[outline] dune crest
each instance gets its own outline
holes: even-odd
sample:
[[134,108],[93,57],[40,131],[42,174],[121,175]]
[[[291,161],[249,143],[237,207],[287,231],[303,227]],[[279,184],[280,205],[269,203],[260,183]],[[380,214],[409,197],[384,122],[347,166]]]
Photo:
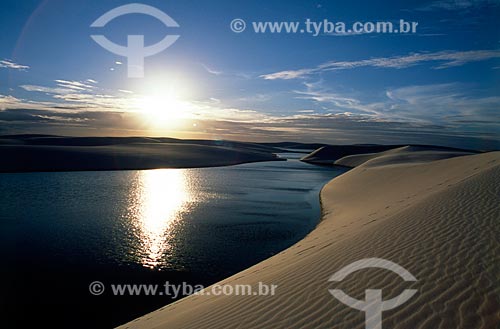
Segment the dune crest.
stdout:
[[[397,296],[405,289],[418,289],[417,294],[404,304],[383,314],[383,328],[497,328],[500,324],[499,281],[500,227],[500,151],[431,161],[424,154],[425,162],[416,156],[399,158],[395,162],[374,158],[329,182],[322,191],[323,221],[306,238],[281,253],[223,281],[218,284],[248,284],[255,285],[259,282],[278,285],[275,296],[191,296],[128,323],[119,328],[364,328],[364,313],[346,306],[331,296],[327,289],[337,288],[362,301],[366,289],[383,289],[383,300]],[[361,259],[374,257],[385,259],[400,265],[416,277],[417,282],[406,282],[393,273],[378,268],[355,272],[341,282],[327,282],[330,276],[343,267]]]
[[349,167],[356,167],[370,160],[370,166],[381,165],[385,165],[411,162],[416,163],[420,163],[461,156],[475,154],[471,152],[444,148],[440,147],[416,146],[403,146],[379,153],[359,154],[346,156],[335,161],[334,164]]

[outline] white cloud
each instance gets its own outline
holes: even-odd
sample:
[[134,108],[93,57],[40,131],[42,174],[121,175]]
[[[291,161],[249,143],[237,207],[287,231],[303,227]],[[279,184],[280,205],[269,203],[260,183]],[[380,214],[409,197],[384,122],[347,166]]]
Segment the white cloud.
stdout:
[[35,85],[21,85],[20,87],[27,91],[40,92],[51,94],[57,94],[61,95],[73,93],[78,92],[91,92],[96,87],[82,82],[76,81],[61,80],[55,80],[57,87],[51,87]]
[[70,93],[73,91],[70,89],[66,88],[50,87],[34,85],[22,85],[19,87],[27,91],[36,92],[40,92],[52,94],[63,94]]
[[344,112],[347,110],[371,116],[379,116],[380,114],[378,108],[382,105],[378,103],[365,104],[361,101],[353,97],[349,96],[341,95],[322,86],[322,80],[314,83],[306,82],[302,84],[307,88],[304,90],[295,90],[296,98],[301,99],[309,100],[326,105],[328,105],[322,109],[331,110],[338,112]]
[[13,96],[9,95],[0,95],[0,110],[20,108],[27,109],[39,109],[41,110],[50,109],[57,104],[47,102],[35,101],[31,101],[17,98]]
[[496,124],[499,118],[498,112],[498,108],[500,104],[500,96],[471,97],[467,91],[473,87],[467,85],[452,83],[447,84],[440,84],[409,86],[388,90],[386,94],[389,99],[390,111],[403,114],[408,118],[419,118],[434,122],[451,124],[458,118],[471,121],[489,121]]
[[25,65],[17,64],[10,60],[4,59],[5,60],[0,60],[0,68],[14,69],[21,70],[26,70],[30,68],[29,66]]
[[303,69],[282,71],[274,73],[262,75],[260,77],[267,80],[285,79],[283,80],[300,78],[317,73],[339,70],[353,69],[363,67],[372,67],[401,69],[410,67],[427,62],[436,62],[440,63],[434,69],[441,69],[463,65],[467,63],[487,60],[496,58],[500,58],[500,50],[472,50],[470,51],[443,51],[431,53],[415,53],[403,56],[386,57],[369,59],[354,61],[332,61],[324,63],[314,68],[307,68]]
[[0,95],[0,110],[4,110],[4,109],[12,107],[14,105],[19,103],[21,101],[15,97],[8,95]]
[[[20,88],[32,92],[41,92],[53,96],[54,102],[45,103],[48,107],[53,109],[58,107],[67,108],[77,108],[89,110],[101,110],[106,111],[110,110],[123,111],[130,111],[132,107],[131,97],[127,96],[117,96],[104,93],[95,86],[83,82],[57,79],[59,80],[55,80],[57,87],[32,85],[21,85]],[[131,92],[124,90],[120,90],[121,93],[130,94]]]
[[324,110],[334,114],[343,113],[349,113],[375,119],[397,122],[454,125],[458,120],[471,121],[488,121],[500,128],[498,110],[500,103],[500,96],[471,96],[474,86],[455,83],[407,86],[385,90],[385,97],[375,101],[364,101],[352,95],[344,95],[323,87],[321,81],[314,83],[305,83],[305,90],[294,91],[298,99],[307,99],[314,102]]
[[224,74],[222,73],[224,72],[213,69],[202,63],[200,63],[203,68],[209,73],[215,75],[219,75]]
[[64,80],[56,79],[58,80],[54,80],[57,84],[59,86],[68,89],[70,89],[82,91],[87,91],[91,90],[95,88],[96,87],[82,82],[76,81],[72,81]]

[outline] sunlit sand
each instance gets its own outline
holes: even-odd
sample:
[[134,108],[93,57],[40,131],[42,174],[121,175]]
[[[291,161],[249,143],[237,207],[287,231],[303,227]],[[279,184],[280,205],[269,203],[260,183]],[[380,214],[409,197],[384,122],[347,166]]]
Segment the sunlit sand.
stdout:
[[[255,284],[262,282],[278,285],[276,296],[191,296],[142,317],[119,328],[364,328],[364,314],[337,301],[328,292],[329,288],[340,287],[361,300],[366,288],[383,289],[384,299],[396,296],[404,289],[411,287],[419,291],[413,299],[394,310],[383,314],[384,328],[496,328],[500,322],[498,298],[500,291],[498,284],[499,224],[500,152],[473,155],[452,153],[446,156],[441,152],[419,148],[400,148],[387,153],[338,160],[343,164],[358,165],[355,169],[332,180],[322,189],[323,221],[305,239],[277,255],[223,281],[219,284]],[[330,275],[350,263],[369,257],[379,257],[398,263],[414,275],[418,281],[411,284],[384,270],[370,270],[353,274],[351,279],[339,284],[328,282]]]

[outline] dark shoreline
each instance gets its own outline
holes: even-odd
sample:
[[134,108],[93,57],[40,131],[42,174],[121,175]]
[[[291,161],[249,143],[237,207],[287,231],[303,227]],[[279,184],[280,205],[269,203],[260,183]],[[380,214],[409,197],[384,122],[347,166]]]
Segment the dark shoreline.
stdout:
[[2,136],[0,140],[0,172],[7,173],[32,172],[92,171],[121,170],[139,170],[169,168],[187,168],[218,167],[245,163],[267,161],[284,161],[275,154],[281,149],[250,143],[215,141],[207,141],[137,138],[117,138],[95,137],[83,138],[61,137],[48,137]]

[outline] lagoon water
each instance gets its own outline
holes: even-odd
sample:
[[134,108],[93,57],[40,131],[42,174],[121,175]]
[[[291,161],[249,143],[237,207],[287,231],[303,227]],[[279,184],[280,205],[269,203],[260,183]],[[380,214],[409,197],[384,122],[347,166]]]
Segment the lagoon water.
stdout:
[[97,280],[107,285],[114,283],[146,284],[165,281],[210,284],[260,261],[292,245],[314,228],[320,217],[318,192],[326,182],[345,171],[345,169],[315,166],[292,159],[285,162],[265,162],[215,168],[189,169],[167,169],[132,171],[35,173],[0,174],[0,253],[3,264],[0,274],[6,287],[3,303],[19,305],[6,307],[8,317],[18,316],[18,308],[34,310],[42,305],[55,305],[62,310],[61,323],[80,314],[86,314],[85,326],[108,327],[122,323],[144,312],[170,302],[167,298],[136,296],[132,297],[114,296],[108,291],[99,297],[89,294],[88,283]]

